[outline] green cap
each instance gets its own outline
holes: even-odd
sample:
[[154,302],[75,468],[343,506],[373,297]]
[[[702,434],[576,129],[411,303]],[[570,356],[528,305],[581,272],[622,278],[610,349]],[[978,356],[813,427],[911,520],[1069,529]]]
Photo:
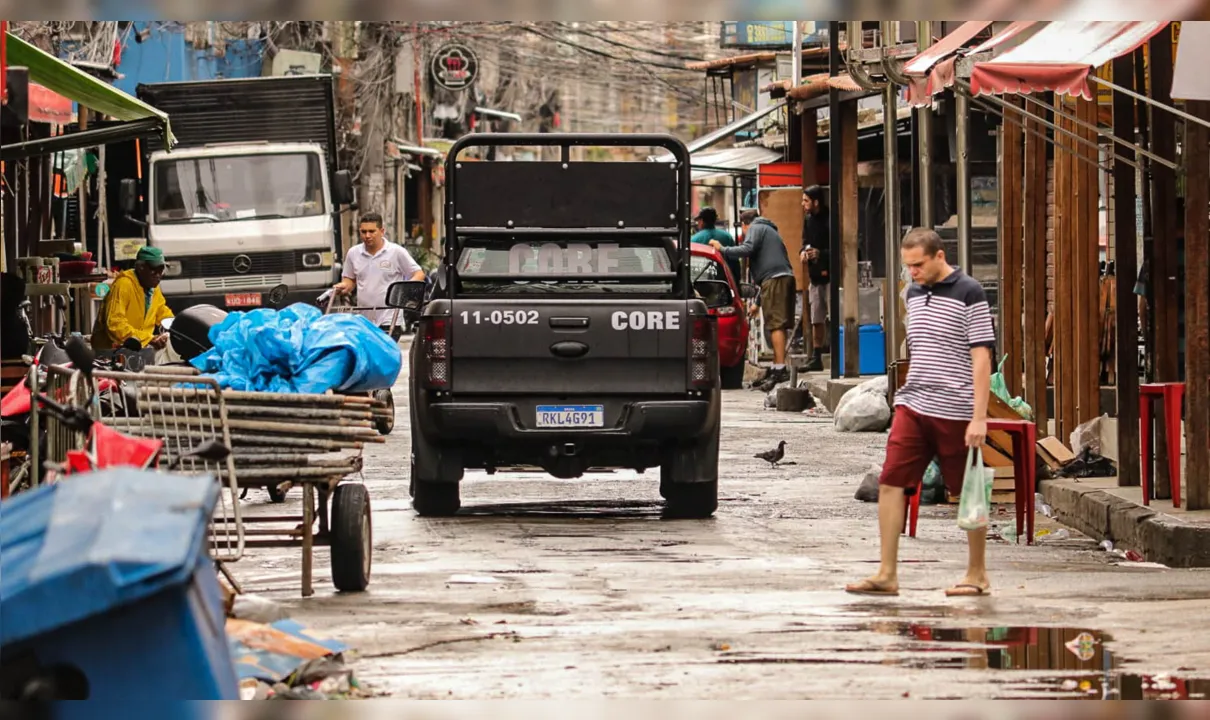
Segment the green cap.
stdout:
[[136,255],[136,261],[143,261],[152,266],[158,267],[165,265],[164,255],[162,249],[155,247],[145,246],[140,248]]

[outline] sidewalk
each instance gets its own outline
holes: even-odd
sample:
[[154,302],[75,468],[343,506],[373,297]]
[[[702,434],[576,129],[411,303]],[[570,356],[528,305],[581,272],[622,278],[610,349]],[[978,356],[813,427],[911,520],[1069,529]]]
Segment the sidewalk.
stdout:
[[1143,555],[1145,560],[1177,568],[1210,567],[1210,510],[1190,511],[1173,507],[1170,500],[1154,500],[1149,508],[1142,505],[1142,491],[1140,487],[1118,487],[1116,478],[1106,478],[1041,480],[1039,490],[1060,521],[1099,541],[1107,539],[1122,549],[1132,549]]

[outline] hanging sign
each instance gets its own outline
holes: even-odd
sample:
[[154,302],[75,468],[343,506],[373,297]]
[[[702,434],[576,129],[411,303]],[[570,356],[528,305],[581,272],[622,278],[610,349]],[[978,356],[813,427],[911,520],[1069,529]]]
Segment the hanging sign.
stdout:
[[470,48],[460,43],[451,43],[440,47],[434,54],[431,65],[431,72],[434,82],[442,88],[453,91],[464,90],[472,84],[477,76],[479,68],[478,58]]

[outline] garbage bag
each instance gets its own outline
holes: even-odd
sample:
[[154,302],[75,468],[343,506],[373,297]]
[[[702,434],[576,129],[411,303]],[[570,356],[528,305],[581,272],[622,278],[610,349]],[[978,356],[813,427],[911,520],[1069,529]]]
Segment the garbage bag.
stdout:
[[1000,361],[996,372],[991,375],[990,382],[990,388],[992,392],[1017,412],[1022,418],[1033,421],[1034,417],[1032,408],[1023,398],[1010,396],[1002,370],[1004,362],[1007,357],[1007,353]]
[[1073,452],[1078,455],[1086,449],[1095,455],[1100,455],[1102,451],[1102,433],[1103,425],[1110,417],[1105,414],[1077,426],[1070,435],[1070,447]]
[[845,399],[852,395],[852,399],[839,405],[834,415],[834,428],[842,432],[881,432],[886,430],[891,420],[891,410],[885,398],[877,394],[849,392]]
[[943,477],[937,460],[934,458],[929,465],[922,480],[921,497],[921,504],[935,505],[946,502],[947,496]]
[[232,312],[209,332],[212,348],[192,360],[191,364],[204,374],[211,376],[223,387],[237,390],[289,393],[361,392],[392,387],[402,367],[402,353],[391,337],[360,314],[325,315],[315,306],[297,303],[279,311],[263,308],[245,312]]
[[882,469],[882,465],[872,464],[862,481],[854,496],[855,499],[864,502],[877,502],[879,497],[879,481]]
[[1064,463],[1057,471],[1058,477],[1073,478],[1115,477],[1117,473],[1116,466],[1113,461],[1092,451],[1089,447],[1084,447],[1076,457]]

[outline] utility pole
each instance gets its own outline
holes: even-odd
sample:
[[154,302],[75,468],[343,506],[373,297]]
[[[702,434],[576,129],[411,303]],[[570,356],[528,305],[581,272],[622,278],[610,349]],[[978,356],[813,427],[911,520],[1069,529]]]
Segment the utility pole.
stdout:
[[[935,226],[933,198],[933,180],[930,150],[932,131],[932,110],[929,105],[918,109],[918,122],[919,192],[920,226],[931,229]],[[925,52],[932,44],[931,37],[932,21],[917,21],[917,36],[918,52]]]

